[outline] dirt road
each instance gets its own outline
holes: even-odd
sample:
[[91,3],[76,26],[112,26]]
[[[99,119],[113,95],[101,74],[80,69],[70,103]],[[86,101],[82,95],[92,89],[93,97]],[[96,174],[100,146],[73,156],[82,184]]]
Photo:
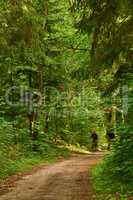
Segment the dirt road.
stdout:
[[95,193],[92,187],[91,180],[90,175],[89,177],[90,170],[93,166],[97,164],[101,158],[102,154],[98,153],[93,153],[95,154],[85,155],[77,155],[70,158],[66,160],[62,161],[50,166],[45,166],[33,173],[33,174],[25,176],[20,180],[15,183],[15,187],[12,188],[11,191],[6,194],[2,196],[0,196],[0,200],[92,200],[96,199],[95,197]]

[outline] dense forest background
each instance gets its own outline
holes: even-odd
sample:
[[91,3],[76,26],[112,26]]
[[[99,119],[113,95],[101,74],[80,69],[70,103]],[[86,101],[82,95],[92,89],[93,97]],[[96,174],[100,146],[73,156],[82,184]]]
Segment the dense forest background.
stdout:
[[[97,184],[102,177],[106,177],[99,187],[104,187],[108,182],[110,190],[119,190],[122,192],[131,192],[133,185],[133,161],[132,157],[133,153],[133,129],[132,125],[133,117],[133,81],[132,77],[133,25],[133,4],[132,0],[100,0],[72,0],[68,1],[64,0],[60,1],[54,0],[1,0],[0,3],[1,10],[0,17],[1,22],[0,33],[1,54],[0,75],[0,161],[0,178],[4,178],[19,169],[23,168],[24,164],[31,165],[39,161],[43,158],[48,159],[48,157],[57,157],[68,153],[66,149],[59,148],[58,146],[74,145],[90,151],[91,141],[90,134],[93,127],[97,130],[100,139],[99,143],[100,149],[105,149],[106,145],[105,133],[107,129],[113,128],[117,136],[111,155],[95,170],[94,175]],[[112,180],[116,184],[113,188]]]

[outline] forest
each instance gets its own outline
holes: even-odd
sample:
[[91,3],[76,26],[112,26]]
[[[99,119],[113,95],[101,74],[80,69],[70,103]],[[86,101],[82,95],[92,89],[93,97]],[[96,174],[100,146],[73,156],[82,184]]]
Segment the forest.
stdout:
[[[98,200],[106,199],[109,200],[133,200],[133,65],[133,0],[22,0],[0,0],[0,76],[0,200],[7,200],[12,198],[2,196],[4,183],[6,185],[7,180],[15,174],[22,173],[35,167],[44,164],[52,165],[61,159],[69,159],[73,154],[79,156],[96,156],[102,153],[102,161],[92,168],[90,178]],[[81,197],[73,197],[69,198],[64,196],[51,198],[45,197],[36,198],[36,200],[85,200],[89,198]],[[107,137],[107,132],[113,132],[114,136],[113,140],[109,141]],[[94,141],[94,150],[93,145],[92,131],[97,133],[97,142]],[[35,198],[24,197],[25,200],[34,200]],[[91,195],[89,200],[94,200]],[[16,199],[21,200],[21,197]]]

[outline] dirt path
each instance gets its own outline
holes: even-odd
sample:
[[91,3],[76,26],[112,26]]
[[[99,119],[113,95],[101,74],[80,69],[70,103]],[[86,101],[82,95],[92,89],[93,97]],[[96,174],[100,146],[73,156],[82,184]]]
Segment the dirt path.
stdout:
[[11,189],[11,191],[6,194],[2,196],[0,196],[0,200],[92,200],[96,199],[95,197],[95,193],[92,187],[91,182],[89,175],[90,171],[91,168],[98,163],[101,158],[102,154],[98,153],[93,153],[95,154],[85,155],[77,155],[64,161],[59,162],[53,165],[45,167],[43,167],[36,172],[30,175],[25,176],[20,180],[15,183],[15,187]]

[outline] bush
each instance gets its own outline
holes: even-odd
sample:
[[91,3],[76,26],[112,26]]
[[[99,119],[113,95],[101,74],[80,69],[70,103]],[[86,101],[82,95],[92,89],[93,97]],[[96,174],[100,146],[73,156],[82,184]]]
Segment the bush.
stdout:
[[107,158],[102,161],[102,163],[93,170],[93,179],[95,183],[96,187],[98,191],[111,192],[120,192],[121,194],[125,194],[127,193],[132,196],[133,192],[133,156],[132,158],[133,153],[133,149],[132,134],[131,129],[128,125],[128,128],[120,129],[120,134],[121,132],[120,138],[116,145],[115,146],[111,155],[107,156]]

